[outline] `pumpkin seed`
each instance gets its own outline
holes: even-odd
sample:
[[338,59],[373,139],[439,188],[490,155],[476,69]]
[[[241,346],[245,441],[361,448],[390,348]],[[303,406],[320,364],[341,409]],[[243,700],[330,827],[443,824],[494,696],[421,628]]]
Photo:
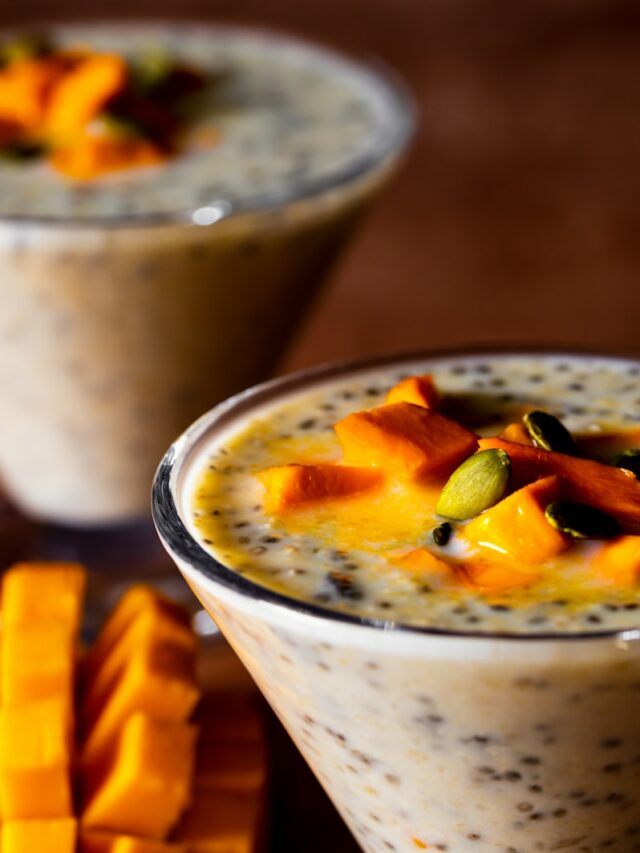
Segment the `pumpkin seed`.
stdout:
[[439,547],[444,547],[448,544],[453,532],[453,528],[451,524],[446,521],[433,529],[432,534],[433,542]]
[[549,504],[545,510],[545,516],[547,520],[555,529],[576,539],[609,539],[621,533],[621,529],[617,520],[605,512],[591,506],[570,501],[557,501]]
[[559,419],[545,411],[536,410],[523,415],[523,423],[535,445],[543,449],[573,456],[576,452],[576,445],[573,437]]
[[617,454],[611,462],[612,465],[628,470],[635,474],[636,478],[640,479],[640,449],[627,449]]
[[503,449],[490,449],[477,452],[466,460],[453,472],[440,494],[436,507],[436,513],[450,519],[463,521],[474,517],[495,504],[504,496],[508,486],[511,466],[508,454]]

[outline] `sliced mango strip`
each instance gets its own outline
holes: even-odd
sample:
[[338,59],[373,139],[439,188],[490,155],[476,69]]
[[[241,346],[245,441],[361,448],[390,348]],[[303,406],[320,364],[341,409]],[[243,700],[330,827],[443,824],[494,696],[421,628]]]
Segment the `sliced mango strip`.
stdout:
[[351,467],[339,465],[324,464],[311,466],[294,464],[270,467],[257,475],[265,489],[264,505],[267,512],[274,514],[279,514],[307,507],[328,500],[343,498],[371,490],[382,483],[383,478],[380,472],[367,468]]
[[402,380],[389,391],[385,399],[385,404],[388,405],[401,402],[405,402],[432,409],[437,408],[440,402],[440,396],[435,385],[433,378],[430,374],[412,376]]
[[591,563],[591,568],[593,572],[621,587],[635,587],[640,579],[640,536],[626,535],[611,540],[602,546]]
[[89,829],[100,829],[160,840],[164,840],[189,803],[191,796],[197,728],[189,724],[161,722],[144,713],[135,713],[126,721],[120,733],[111,765],[100,781],[92,785],[93,792],[82,814],[83,825]]
[[14,706],[53,696],[63,696],[72,701],[75,664],[75,637],[66,624],[59,622],[35,622],[19,626],[9,625],[3,630],[0,645],[1,655],[0,678],[3,705]]
[[640,428],[619,431],[583,434],[574,436],[579,450],[582,455],[596,459],[600,461],[608,462],[619,453],[627,449],[640,448]]
[[193,652],[170,643],[153,640],[133,652],[122,676],[90,731],[82,751],[82,764],[88,768],[103,765],[122,726],[129,715],[137,711],[153,714],[159,720],[181,722],[187,719],[197,704],[200,694],[195,675],[195,662]]
[[0,798],[3,820],[55,819],[73,816],[71,774],[72,752],[72,715],[69,701],[57,697],[13,708],[4,706],[0,710]]
[[396,403],[349,415],[335,425],[335,430],[344,453],[345,462],[356,465],[374,465],[398,476],[413,479],[433,479],[446,476],[465,458],[475,451],[477,444],[477,437],[474,433],[457,423],[429,409],[409,403]]
[[65,63],[55,58],[40,58],[38,59],[26,59],[13,62],[0,71],[0,121],[20,131],[37,131],[43,123],[50,95],[56,84],[65,72]]
[[617,519],[628,532],[640,532],[640,482],[629,472],[594,461],[552,452],[496,438],[486,438],[479,441],[481,449],[495,447],[504,449],[510,457],[512,468],[512,478],[515,485],[524,485],[542,477],[556,475],[563,481],[563,497],[589,505],[608,513]]
[[547,477],[522,488],[478,516],[465,527],[465,535],[472,544],[487,550],[498,556],[506,557],[518,564],[531,565],[541,563],[559,554],[570,544],[570,540],[551,526],[545,518],[544,510],[546,505],[558,497],[560,490],[559,480],[555,477]]
[[453,576],[455,573],[453,566],[444,560],[438,557],[426,548],[422,547],[412,550],[402,555],[392,557],[391,561],[402,568],[421,574],[429,574],[442,577]]
[[186,814],[175,835],[176,840],[186,844],[190,853],[255,853],[259,849],[264,807],[261,797],[247,796],[200,790],[196,789],[193,805]]
[[64,145],[67,141],[80,133],[85,127],[125,85],[127,81],[127,68],[124,59],[114,54],[93,54],[81,59],[71,71],[65,75],[52,92],[47,109],[46,122],[47,135],[54,143]]
[[0,847],[4,853],[75,853],[76,847],[77,824],[74,818],[55,820],[32,820],[28,821],[14,820],[5,821],[2,825]]
[[512,566],[479,562],[475,563],[465,563],[465,570],[473,586],[488,592],[501,592],[531,586],[539,579],[538,573],[531,571],[526,571]]
[[89,180],[108,173],[125,169],[156,165],[165,160],[166,156],[159,147],[148,141],[138,137],[94,136],[86,134],[77,138],[71,143],[53,152],[50,161],[54,169],[69,178],[80,180]]
[[77,631],[80,623],[86,582],[86,571],[80,564],[51,563],[47,564],[33,563],[22,563],[14,565],[3,577],[2,588],[2,620],[4,626],[30,624],[43,621],[58,621],[66,623],[72,630]]
[[166,609],[160,599],[152,598],[138,613],[116,641],[113,647],[96,670],[88,673],[85,679],[82,707],[82,715],[85,726],[93,722],[97,717],[131,658],[135,656],[137,649],[148,645],[153,642],[166,642],[182,648],[194,655],[197,645],[197,637],[191,629]]
[[499,438],[516,443],[533,446],[533,442],[528,432],[522,423],[511,423],[500,433]]

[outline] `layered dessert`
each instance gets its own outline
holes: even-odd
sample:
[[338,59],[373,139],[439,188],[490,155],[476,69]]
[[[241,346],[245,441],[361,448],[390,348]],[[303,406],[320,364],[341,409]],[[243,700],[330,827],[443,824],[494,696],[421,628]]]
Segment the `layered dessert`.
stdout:
[[557,850],[635,850],[640,824],[640,692],[640,506],[638,405],[640,362],[618,358],[530,353],[515,355],[486,353],[384,361],[375,365],[329,368],[262,387],[228,402],[199,422],[169,453],[155,483],[156,524],[190,585],[213,615],[305,755],[364,850],[530,853]]
[[[269,34],[227,28],[104,24],[55,28],[38,39],[8,34],[0,58],[0,279],[0,378],[5,406],[0,432],[0,469],[6,489],[21,507],[40,518],[69,523],[100,524],[128,520],[146,514],[150,481],[161,451],[201,410],[268,373],[347,238],[386,179],[411,131],[411,116],[402,93],[377,73],[318,47]],[[29,94],[16,102],[15,91]]]

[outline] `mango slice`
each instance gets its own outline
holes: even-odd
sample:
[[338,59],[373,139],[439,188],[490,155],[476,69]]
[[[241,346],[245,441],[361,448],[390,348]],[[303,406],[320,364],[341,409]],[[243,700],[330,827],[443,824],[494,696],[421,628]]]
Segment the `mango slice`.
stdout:
[[335,424],[335,430],[343,450],[345,462],[356,465],[373,465],[397,476],[412,479],[433,479],[446,476],[465,458],[475,451],[477,446],[477,435],[457,423],[429,409],[409,403],[402,402],[351,414]]
[[156,165],[166,159],[166,155],[154,144],[144,139],[132,137],[98,136],[85,134],[74,139],[73,143],[58,149],[51,154],[50,162],[54,169],[66,177],[77,180],[90,180],[96,177],[124,169],[137,168]]
[[3,706],[0,710],[0,798],[4,820],[54,819],[71,817],[73,812],[71,774],[72,754],[72,714],[69,699],[53,698],[16,707]]
[[194,802],[175,833],[176,840],[186,844],[190,853],[257,853],[259,848],[264,806],[261,798],[196,789]]
[[530,435],[522,423],[515,422],[504,428],[498,437],[505,440],[525,445],[534,446]]
[[562,481],[563,497],[581,503],[589,505],[608,513],[618,520],[627,532],[640,532],[640,482],[629,472],[591,460],[565,455],[496,438],[486,438],[479,441],[481,448],[501,448],[507,452],[511,460],[513,484],[524,485],[540,478],[556,474]]
[[526,571],[513,566],[479,562],[475,563],[471,562],[464,565],[467,575],[474,586],[487,592],[505,592],[511,590],[525,588],[534,584],[539,578],[539,574],[532,570]]
[[440,403],[440,397],[431,374],[412,376],[400,381],[386,394],[385,405],[403,402],[410,403],[427,408],[436,409]]
[[0,71],[0,122],[21,131],[34,131],[43,123],[50,93],[65,71],[65,64],[54,58],[25,59],[10,64]]
[[193,651],[155,638],[149,642],[135,649],[128,660],[127,666],[88,735],[82,750],[82,763],[87,768],[103,763],[127,717],[137,711],[153,714],[158,720],[181,722],[187,719],[197,704],[200,694],[195,675],[195,661]]
[[75,853],[76,847],[77,824],[74,818],[56,820],[12,820],[6,821],[2,824],[0,836],[1,840],[0,847],[4,853]]
[[192,725],[159,721],[144,713],[133,713],[124,724],[118,737],[111,765],[99,781],[92,785],[93,792],[82,814],[82,821],[85,828],[107,830],[159,840],[165,839],[190,801],[192,786],[197,728]]
[[440,558],[424,547],[420,547],[412,550],[403,555],[391,557],[392,562],[404,569],[420,574],[430,575],[438,577],[452,577],[456,574],[454,567],[446,561]]
[[348,497],[370,490],[381,484],[383,480],[381,473],[373,469],[326,464],[310,466],[295,464],[270,467],[257,475],[265,489],[264,504],[266,512],[273,514],[281,514],[329,500]]
[[558,477],[547,477],[522,488],[478,516],[465,527],[465,535],[471,543],[499,557],[505,557],[517,564],[532,565],[541,563],[559,554],[570,544],[570,540],[551,526],[545,517],[544,511],[547,504],[557,499],[560,489]]
[[18,626],[10,624],[4,628],[0,644],[1,657],[0,678],[3,704],[13,706],[35,701],[52,696],[66,696],[70,702],[72,698],[75,666],[75,637],[66,624],[58,622],[34,622]]
[[624,535],[609,541],[601,547],[591,563],[592,571],[618,586],[625,587],[636,587],[640,578],[640,535]]
[[46,621],[63,622],[69,626],[70,630],[77,631],[80,623],[86,582],[86,571],[80,564],[52,563],[21,563],[15,565],[4,574],[2,584],[2,616],[3,626],[32,624]]

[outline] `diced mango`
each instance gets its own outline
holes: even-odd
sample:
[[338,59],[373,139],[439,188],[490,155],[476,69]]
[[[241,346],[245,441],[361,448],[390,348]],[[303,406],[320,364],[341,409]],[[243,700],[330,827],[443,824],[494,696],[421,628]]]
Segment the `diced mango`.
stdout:
[[533,570],[526,571],[522,569],[502,564],[496,564],[477,562],[465,563],[465,570],[472,585],[486,591],[500,592],[532,586],[539,578],[539,574]]
[[565,455],[496,438],[486,438],[479,441],[481,449],[500,448],[506,451],[511,461],[512,481],[516,486],[530,483],[540,478],[555,475],[562,480],[563,495],[568,499],[589,505],[608,513],[616,518],[627,532],[640,532],[640,481],[630,472],[591,460]]
[[24,705],[18,708],[2,707],[0,711],[0,798],[4,820],[54,819],[73,816],[71,774],[72,752],[72,716],[69,701],[57,698]]
[[456,574],[453,566],[444,560],[440,558],[424,547],[420,547],[401,555],[392,557],[392,562],[404,569],[409,570],[418,574],[425,574],[442,577],[452,577]]
[[75,853],[76,845],[77,825],[75,819],[67,818],[56,820],[11,820],[3,822],[1,829],[1,839],[0,848],[3,853]]
[[22,59],[11,63],[0,71],[0,121],[16,128],[21,131],[36,131],[42,123],[46,112],[48,100],[54,87],[65,71],[65,64],[54,58]]
[[212,691],[205,693],[196,711],[195,720],[201,727],[203,732],[229,742],[243,744],[256,744],[264,739],[264,727],[253,694],[218,692]]
[[73,695],[73,685],[75,661],[75,648],[74,637],[67,625],[63,623],[34,622],[32,624],[8,625],[3,629],[0,641],[1,660],[0,677],[3,704],[14,706],[53,696],[66,696],[70,702]]
[[220,792],[205,791],[196,789],[194,803],[184,817],[175,834],[176,840],[186,844],[190,853],[255,853],[259,847],[263,816],[263,802],[261,797],[229,794]]
[[437,408],[440,402],[440,396],[435,385],[433,378],[430,374],[412,376],[402,380],[389,391],[385,399],[386,405],[402,402],[410,403],[427,408]]
[[115,645],[131,624],[143,610],[159,608],[170,617],[186,626],[190,626],[190,617],[187,610],[147,585],[139,584],[131,587],[126,591],[108,617],[86,659],[84,668],[90,679],[101,667]]
[[200,692],[195,675],[195,663],[193,651],[166,642],[153,640],[132,652],[126,668],[93,726],[89,732],[82,751],[82,764],[88,768],[103,764],[105,755],[109,754],[119,730],[129,715],[137,711],[153,714],[158,720],[181,722],[188,718],[198,701]]
[[109,695],[115,687],[119,678],[136,650],[152,643],[166,642],[185,649],[193,654],[197,645],[197,638],[193,630],[182,621],[178,621],[159,599],[153,597],[138,613],[124,630],[98,668],[88,672],[85,680],[82,707],[82,716],[85,726],[89,725],[97,718]]
[[125,85],[127,78],[127,65],[122,57],[111,54],[92,54],[81,59],[57,84],[51,94],[47,108],[46,121],[48,137],[57,144],[64,144],[83,130],[86,126]]
[[635,587],[640,580],[640,535],[624,535],[609,541],[601,546],[591,563],[591,568],[593,572],[619,586],[624,587]]
[[203,730],[198,745],[196,765],[196,784],[199,788],[234,793],[250,793],[259,791],[265,786],[267,769],[265,744],[261,741],[254,743],[235,743],[226,741],[219,733]]
[[47,621],[62,622],[68,625],[70,630],[77,631],[80,622],[86,582],[86,570],[80,564],[52,563],[22,563],[14,565],[4,576],[2,583],[2,620],[4,626],[30,624]]
[[84,830],[81,834],[79,842],[79,853],[187,853],[186,847],[182,845],[166,842],[98,831]]
[[191,797],[197,730],[195,726],[181,723],[161,722],[144,713],[134,713],[126,722],[120,731],[111,765],[94,789],[81,817],[85,828],[106,830],[160,840],[165,839],[189,803]]
[[557,499],[561,487],[557,477],[547,477],[522,488],[479,515],[465,527],[465,535],[471,543],[489,551],[494,555],[508,558],[517,564],[531,565],[541,563],[561,553],[569,545],[569,539],[552,527],[546,519],[544,512],[546,505]]
[[413,479],[433,479],[446,476],[465,458],[475,451],[477,444],[477,437],[474,433],[457,423],[429,409],[409,403],[397,403],[351,414],[335,424],[335,430],[343,450],[345,462],[356,465],[373,465],[402,477]]
[[526,445],[533,446],[533,442],[527,430],[522,423],[515,422],[504,428],[498,437],[505,440]]
[[123,137],[103,135],[99,136],[86,134],[77,138],[71,143],[54,151],[50,157],[50,162],[54,169],[68,178],[79,180],[89,180],[113,172],[133,168],[156,165],[166,159],[164,152],[154,144],[144,139],[135,137]]
[[382,474],[374,469],[326,464],[310,466],[294,464],[270,467],[257,475],[265,489],[264,504],[267,513],[278,514],[304,508],[324,501],[348,497],[368,491],[380,485],[383,480]]

